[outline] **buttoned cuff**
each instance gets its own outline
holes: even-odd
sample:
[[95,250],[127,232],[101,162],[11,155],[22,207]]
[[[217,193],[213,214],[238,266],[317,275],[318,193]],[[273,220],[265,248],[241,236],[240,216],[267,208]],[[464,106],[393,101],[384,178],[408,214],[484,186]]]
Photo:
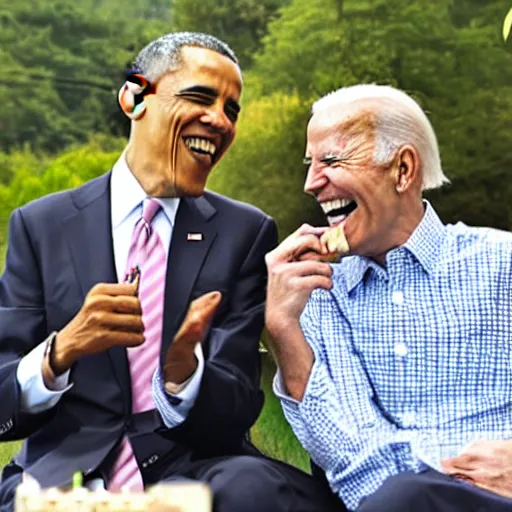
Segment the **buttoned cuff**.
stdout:
[[57,377],[56,377],[51,390],[46,386],[42,374],[42,366],[45,354],[47,340],[45,340],[20,360],[17,370],[16,376],[21,389],[21,409],[24,413],[33,414],[37,414],[49,409],[56,405],[62,395],[72,387],[72,383],[69,385],[69,370]]
[[[153,398],[165,424],[169,428],[176,427],[184,421],[197,398],[204,370],[204,356],[202,350],[201,344],[197,343],[194,350],[195,355],[197,359],[197,368],[193,375],[186,381],[179,385],[164,382],[160,366],[158,366],[153,377],[152,389],[153,391]],[[165,389],[176,391],[171,393]]]

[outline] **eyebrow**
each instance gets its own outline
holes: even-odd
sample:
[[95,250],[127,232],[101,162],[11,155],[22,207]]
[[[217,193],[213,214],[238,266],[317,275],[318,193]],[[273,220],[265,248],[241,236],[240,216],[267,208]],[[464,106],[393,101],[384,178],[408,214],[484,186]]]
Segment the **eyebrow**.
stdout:
[[[190,93],[201,94],[215,98],[218,97],[218,92],[216,89],[206,86],[199,85],[195,85],[181,90],[177,93],[178,96],[185,95]],[[237,113],[239,113],[241,109],[240,105],[236,101],[229,97],[226,101],[226,105]]]

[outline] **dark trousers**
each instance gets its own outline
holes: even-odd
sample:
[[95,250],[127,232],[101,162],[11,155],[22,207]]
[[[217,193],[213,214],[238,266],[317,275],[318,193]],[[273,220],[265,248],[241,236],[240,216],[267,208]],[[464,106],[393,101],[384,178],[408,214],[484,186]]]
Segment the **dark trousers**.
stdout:
[[[187,480],[204,482],[210,485],[213,492],[214,501],[213,512],[346,512],[345,508],[337,497],[330,490],[326,483],[287,464],[263,456],[241,455],[203,459],[195,459],[190,456],[174,461],[165,468],[161,468],[159,478],[149,484],[159,481],[182,481]],[[0,512],[12,512],[15,489],[22,477],[19,473],[3,480],[0,486]]]
[[190,480],[208,483],[213,491],[214,501],[213,512],[345,512],[346,509],[341,502],[331,491],[326,483],[287,464],[261,456],[242,455],[233,457],[223,457],[187,462],[171,467],[163,480],[169,481]]
[[407,472],[388,478],[377,492],[363,501],[356,512],[512,512],[512,500],[481,489],[468,482],[456,479],[433,470],[428,470],[420,473]]

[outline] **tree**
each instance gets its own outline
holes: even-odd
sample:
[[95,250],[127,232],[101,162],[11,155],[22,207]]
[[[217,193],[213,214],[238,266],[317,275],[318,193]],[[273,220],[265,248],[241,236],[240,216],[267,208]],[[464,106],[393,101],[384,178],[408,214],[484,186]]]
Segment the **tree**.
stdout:
[[279,7],[288,3],[290,0],[174,0],[172,12],[174,30],[185,30],[209,33],[225,41],[232,46],[238,57],[243,70],[251,65],[254,53],[259,49],[262,36],[266,33],[267,24],[276,14]]
[[[3,103],[0,113],[0,148],[7,150],[27,144],[33,149],[54,152],[78,141],[85,142],[92,132],[122,132],[122,126],[118,127],[116,92],[123,82],[123,73],[137,51],[152,38],[164,32],[162,20],[125,19],[122,14],[107,20],[93,14],[83,4],[65,0],[22,0],[0,8],[0,55],[4,64],[0,87]],[[116,0],[119,7],[125,5]]]

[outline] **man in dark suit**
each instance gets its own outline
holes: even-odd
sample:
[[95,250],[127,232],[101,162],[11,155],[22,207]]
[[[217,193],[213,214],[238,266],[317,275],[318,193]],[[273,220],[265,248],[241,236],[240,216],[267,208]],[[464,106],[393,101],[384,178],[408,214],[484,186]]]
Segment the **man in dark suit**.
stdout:
[[[330,509],[331,492],[300,471],[260,455],[246,440],[246,434],[261,410],[263,399],[259,386],[258,342],[262,327],[266,276],[264,256],[278,241],[274,220],[254,208],[203,190],[209,173],[233,141],[242,85],[237,59],[227,45],[204,34],[180,33],[162,37],[142,49],[118,96],[122,110],[132,120],[129,144],[111,172],[77,189],[41,198],[13,212],[9,226],[9,242],[5,271],[0,281],[0,441],[27,438],[20,453],[3,471],[0,487],[0,510],[11,510],[15,489],[25,471],[45,486],[66,486],[77,469],[83,471],[86,484],[117,490],[127,485],[136,490],[163,480],[189,479],[207,482],[214,491],[214,509],[221,512],[261,510],[294,512]],[[164,422],[154,403],[165,413]]]

